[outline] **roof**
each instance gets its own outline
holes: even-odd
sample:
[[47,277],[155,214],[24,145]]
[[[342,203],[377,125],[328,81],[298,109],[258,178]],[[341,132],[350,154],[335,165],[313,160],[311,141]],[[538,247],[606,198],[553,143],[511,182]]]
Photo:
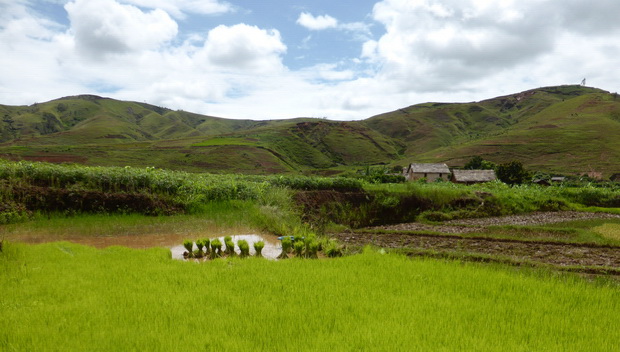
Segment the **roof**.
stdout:
[[496,180],[496,176],[494,170],[458,170],[454,169],[456,170],[452,170],[453,176],[455,182],[488,182]]
[[410,170],[414,173],[436,173],[449,174],[450,170],[448,166],[444,163],[439,163],[435,164],[429,163],[412,163],[409,167],[408,172]]
[[556,182],[562,182],[566,180],[566,177],[562,177],[558,176],[559,177],[551,177],[551,181]]

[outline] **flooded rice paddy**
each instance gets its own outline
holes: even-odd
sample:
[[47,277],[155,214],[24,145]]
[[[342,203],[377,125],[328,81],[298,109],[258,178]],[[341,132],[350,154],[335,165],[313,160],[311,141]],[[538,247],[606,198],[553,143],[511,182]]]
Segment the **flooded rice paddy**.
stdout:
[[[121,224],[110,228],[108,224],[97,224],[96,218],[91,227],[80,224],[73,226],[67,223],[57,226],[46,227],[26,224],[21,226],[0,227],[0,237],[9,241],[36,244],[41,243],[64,241],[100,248],[104,248],[112,246],[120,246],[137,249],[144,249],[156,247],[169,248],[173,259],[183,259],[184,248],[182,243],[186,240],[209,239],[219,238],[223,242],[224,236],[231,236],[235,244],[240,240],[248,240],[251,256],[255,253],[253,246],[255,242],[262,240],[266,244],[262,251],[262,257],[274,259],[282,252],[280,242],[275,235],[258,233],[246,227],[219,228],[210,224],[191,222],[184,222],[173,224]],[[239,253],[239,248],[235,251]]]

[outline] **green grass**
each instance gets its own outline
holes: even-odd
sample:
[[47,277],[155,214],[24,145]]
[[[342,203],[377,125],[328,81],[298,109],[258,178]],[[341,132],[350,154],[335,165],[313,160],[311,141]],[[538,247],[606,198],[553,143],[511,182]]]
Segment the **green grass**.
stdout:
[[607,223],[593,228],[593,231],[600,234],[604,237],[612,240],[620,242],[620,224],[617,223],[613,224]]
[[620,342],[618,286],[611,283],[591,283],[577,277],[474,264],[418,259],[372,253],[338,259],[313,261],[289,260],[278,262],[256,259],[219,260],[203,264],[172,261],[165,249],[136,250],[114,247],[102,250],[60,242],[33,246],[10,243],[0,255],[0,308],[0,350],[149,350],[153,351],[188,350],[257,350],[272,351],[309,350],[508,351],[614,351]]

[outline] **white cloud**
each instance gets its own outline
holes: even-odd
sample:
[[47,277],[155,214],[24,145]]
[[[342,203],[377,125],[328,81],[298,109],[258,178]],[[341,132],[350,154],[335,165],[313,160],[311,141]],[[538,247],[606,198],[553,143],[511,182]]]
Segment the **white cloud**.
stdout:
[[209,15],[216,14],[220,14],[234,11],[234,7],[230,3],[217,0],[121,0],[125,3],[131,4],[145,8],[160,9],[165,11],[175,17],[184,18],[186,13],[205,14]]
[[315,16],[310,13],[302,12],[299,16],[296,23],[310,30],[319,31],[329,29],[334,29],[354,33],[357,40],[366,41],[371,37],[370,27],[367,23],[361,22],[341,23],[335,18],[329,15]]
[[338,21],[333,17],[328,15],[316,16],[306,12],[302,12],[297,20],[297,24],[311,30],[323,30],[331,28],[336,28],[338,25]]
[[[482,82],[487,82],[487,78],[496,76],[502,72],[532,72],[535,64],[553,72],[557,64],[566,58],[567,48],[562,40],[566,33],[573,33],[579,38],[602,35],[611,40],[611,32],[618,28],[617,21],[611,21],[609,13],[618,13],[620,6],[618,1],[604,0],[592,6],[576,0],[567,1],[513,0],[498,2],[475,0],[385,0],[376,4],[373,11],[373,18],[385,26],[387,32],[378,40],[367,41],[363,47],[362,56],[372,63],[380,65],[379,78],[390,81],[403,92],[438,92],[442,94],[452,91],[461,93],[465,90],[488,91],[480,87]],[[577,40],[574,45],[583,57],[588,50],[597,51],[590,42]],[[543,85],[547,76],[534,77],[527,78]],[[516,86],[515,81],[506,81],[505,85]],[[611,41],[610,46],[617,46],[616,41]]]
[[93,58],[100,58],[108,54],[134,52],[156,48],[172,39],[177,35],[178,29],[176,22],[169,17],[167,13],[159,9],[146,13],[134,6],[120,4],[113,0],[76,0],[65,5],[71,24],[71,33],[75,38],[75,44],[77,49],[84,54]]
[[[128,100],[143,101],[172,108],[232,118],[285,118],[301,116],[359,119],[424,101],[466,101],[483,99],[541,86],[578,83],[586,76],[589,85],[620,92],[620,73],[616,73],[620,55],[620,22],[613,19],[620,10],[620,1],[600,0],[589,4],[576,0],[528,0],[495,2],[479,0],[384,0],[375,5],[372,17],[386,32],[373,39],[368,25],[361,22],[343,23],[330,16],[333,29],[367,36],[359,46],[358,60],[344,59],[295,70],[288,69],[283,62],[287,49],[282,38],[287,32],[244,24],[215,26],[205,33],[180,33],[174,18],[192,12],[219,13],[215,10],[192,8],[198,1],[152,1],[149,5],[138,0],[73,0],[67,4],[69,27],[53,22],[30,8],[31,1],[20,0],[7,2],[0,1],[0,66],[4,68],[0,80],[0,104],[30,104],[68,95],[90,93]],[[203,4],[226,4],[206,0]]]
[[244,24],[238,24],[233,26],[227,26],[221,25],[215,28],[210,31],[204,46],[204,54],[210,63],[221,67],[235,69],[245,69],[256,70],[262,72],[271,72],[275,70],[280,70],[282,66],[280,55],[286,52],[287,48],[281,41],[280,33],[276,30],[266,30]]

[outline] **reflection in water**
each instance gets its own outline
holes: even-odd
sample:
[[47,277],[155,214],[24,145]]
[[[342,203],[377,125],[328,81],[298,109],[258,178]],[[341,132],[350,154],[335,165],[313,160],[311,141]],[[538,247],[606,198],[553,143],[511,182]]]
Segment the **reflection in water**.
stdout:
[[[281,252],[282,248],[279,241],[276,236],[268,235],[259,235],[252,234],[248,235],[239,235],[231,236],[233,241],[236,245],[239,240],[246,240],[250,247],[250,255],[255,255],[253,244],[261,240],[265,242],[265,246],[262,251],[262,256],[269,259],[275,259]],[[182,244],[180,244],[171,248],[172,256],[173,259],[184,259],[183,254],[186,250]],[[222,243],[222,252],[226,249],[224,242],[224,237],[218,237]],[[239,248],[235,246],[235,252],[239,254],[240,253]],[[194,250],[198,249],[194,243]],[[212,240],[215,238],[209,238]]]

